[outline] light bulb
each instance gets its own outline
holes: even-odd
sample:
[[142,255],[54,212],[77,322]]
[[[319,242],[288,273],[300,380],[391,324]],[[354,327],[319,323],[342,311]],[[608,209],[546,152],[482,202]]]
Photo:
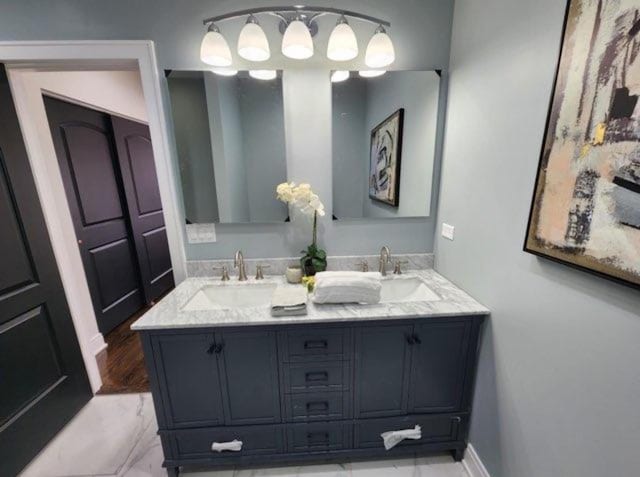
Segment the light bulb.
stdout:
[[222,76],[235,76],[238,72],[237,70],[228,68],[212,68],[211,70],[214,74]]
[[313,56],[314,48],[312,38],[309,29],[305,23],[300,20],[293,20],[288,26],[284,34],[282,42],[282,54],[293,59],[307,59]]
[[342,82],[346,80],[350,77],[350,72],[345,70],[337,70],[332,73],[331,78],[331,82],[334,83]]
[[359,70],[359,75],[364,78],[373,78],[381,76],[385,74],[387,72],[384,70],[361,70],[360,72]]
[[278,73],[274,70],[250,70],[249,73],[250,76],[256,79],[263,80],[272,80],[276,78],[277,74]]
[[201,43],[200,57],[203,62],[213,66],[224,67],[230,66],[232,63],[232,58],[230,49],[226,40],[217,27],[213,24],[211,24]]
[[395,61],[395,52],[393,44],[385,29],[380,25],[376,30],[367,47],[365,55],[365,64],[370,68],[376,69],[385,67],[391,64]]
[[263,30],[254,16],[250,15],[241,31],[239,36],[237,49],[240,56],[246,60],[258,62],[265,61],[270,58],[270,47],[266,36]]
[[356,36],[353,30],[347,22],[343,15],[338,21],[331,34],[328,42],[327,55],[328,59],[335,61],[347,61],[356,58],[358,54],[358,45]]

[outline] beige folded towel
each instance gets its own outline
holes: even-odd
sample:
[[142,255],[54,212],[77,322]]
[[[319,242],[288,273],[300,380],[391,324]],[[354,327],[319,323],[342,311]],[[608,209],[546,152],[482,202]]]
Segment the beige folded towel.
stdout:
[[278,286],[274,292],[272,297],[271,312],[272,316],[286,316],[307,315],[307,302],[308,296],[307,289],[302,286],[292,286]]

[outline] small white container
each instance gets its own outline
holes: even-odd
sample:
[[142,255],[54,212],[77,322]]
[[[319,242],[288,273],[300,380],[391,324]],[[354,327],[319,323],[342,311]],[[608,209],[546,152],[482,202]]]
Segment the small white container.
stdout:
[[300,266],[291,266],[286,269],[285,275],[288,282],[292,284],[297,284],[301,282],[302,278],[302,270]]

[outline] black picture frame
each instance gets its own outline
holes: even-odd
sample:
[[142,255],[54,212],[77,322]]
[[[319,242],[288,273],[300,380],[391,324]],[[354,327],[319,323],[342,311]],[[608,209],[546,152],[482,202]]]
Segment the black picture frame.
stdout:
[[557,59],[553,83],[549,98],[549,105],[545,123],[544,132],[536,173],[525,236],[522,250],[527,253],[549,261],[567,266],[575,270],[577,270],[635,289],[640,290],[640,282],[638,283],[631,281],[590,268],[535,249],[530,246],[532,239],[532,229],[534,224],[537,207],[537,199],[542,173],[546,160],[548,131],[552,120],[554,98],[556,97],[558,82],[562,60],[566,50],[567,30],[572,2],[577,0],[566,0],[564,19],[562,29],[562,35],[560,41],[560,51]]
[[[405,108],[399,108],[372,129],[370,137],[369,162],[369,188],[369,198],[375,201],[380,202],[395,207],[399,207],[400,195],[400,185],[402,150]],[[394,197],[390,200],[385,200],[371,193],[371,177],[373,172],[371,167],[372,161],[372,153],[374,141],[380,129],[396,118],[398,119],[398,125],[397,136],[394,141],[396,145],[395,150],[394,187]]]

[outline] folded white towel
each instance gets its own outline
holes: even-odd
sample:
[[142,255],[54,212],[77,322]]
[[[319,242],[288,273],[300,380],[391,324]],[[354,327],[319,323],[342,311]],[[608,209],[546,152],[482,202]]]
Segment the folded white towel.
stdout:
[[321,272],[316,274],[313,301],[316,303],[352,303],[375,304],[380,301],[381,289],[381,274],[377,272]]
[[412,429],[400,430],[385,432],[381,434],[382,439],[383,438],[385,449],[389,450],[405,439],[410,439],[417,440],[421,439],[421,428],[418,424]]
[[304,287],[299,285],[297,286],[278,286],[274,292],[272,298],[271,312],[272,316],[282,316],[305,315],[307,312],[306,307],[308,296],[307,289]]

